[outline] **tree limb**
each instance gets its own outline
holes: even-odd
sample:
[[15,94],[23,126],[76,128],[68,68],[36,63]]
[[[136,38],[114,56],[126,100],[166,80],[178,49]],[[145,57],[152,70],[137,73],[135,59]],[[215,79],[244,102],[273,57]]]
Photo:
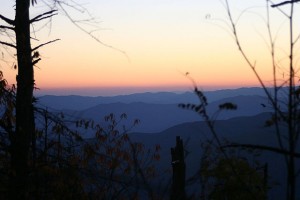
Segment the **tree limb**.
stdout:
[[6,26],[0,25],[0,29],[9,29],[14,31],[15,30],[14,27]]
[[223,148],[228,148],[232,147],[245,148],[256,149],[270,151],[276,153],[287,155],[289,155],[300,158],[300,153],[292,152],[286,151],[288,150],[281,149],[274,147],[267,146],[261,145],[244,144],[229,144],[231,145],[227,145],[220,147]]
[[57,11],[58,10],[52,10],[47,12],[46,12],[37,16],[30,20],[30,23],[35,23],[33,22],[41,21],[41,20],[49,18],[55,15],[57,15],[57,13],[53,13]]
[[31,23],[43,20],[44,19],[50,18],[51,17],[56,15],[58,14],[54,14],[47,16],[34,20],[29,22]]
[[2,15],[0,15],[0,19],[1,19],[6,22],[6,23],[14,26],[15,25],[15,21],[5,17]]
[[0,40],[0,44],[1,44],[14,48],[16,48],[16,46],[10,43],[5,42],[1,41]]
[[272,8],[277,7],[284,5],[293,3],[300,2],[300,0],[292,0],[290,1],[286,1],[276,4],[271,5],[271,7],[274,7]]
[[41,58],[37,58],[39,59],[34,60],[32,64],[35,65],[41,60]]
[[32,51],[35,51],[41,47],[46,45],[60,40],[61,39],[56,39],[51,41],[50,41],[37,46],[38,47],[33,48]]

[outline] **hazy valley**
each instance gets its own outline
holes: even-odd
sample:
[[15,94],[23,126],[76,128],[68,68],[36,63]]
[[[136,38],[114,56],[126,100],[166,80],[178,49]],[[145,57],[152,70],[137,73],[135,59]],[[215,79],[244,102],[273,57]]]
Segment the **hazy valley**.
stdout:
[[[59,96],[41,96],[38,100],[38,106],[46,108],[54,112],[62,112],[71,119],[75,120],[83,118],[92,120],[100,124],[105,124],[104,116],[112,113],[118,117],[124,112],[129,117],[121,121],[119,125],[121,131],[123,126],[128,128],[132,126],[135,119],[139,119],[140,123],[129,130],[131,139],[142,143],[149,149],[157,144],[161,145],[161,159],[158,166],[161,171],[167,170],[171,170],[171,161],[170,148],[175,146],[175,136],[180,136],[184,140],[186,151],[189,153],[186,159],[187,167],[187,176],[190,177],[196,173],[199,168],[201,152],[200,144],[210,138],[212,138],[210,131],[200,115],[190,110],[186,110],[178,107],[178,103],[193,103],[197,104],[197,97],[191,92],[184,93],[180,94],[168,92],[163,92],[159,93],[145,93],[108,97]],[[277,141],[274,132],[274,127],[266,127],[265,122],[271,118],[271,107],[261,88],[240,88],[242,89],[213,91],[205,93],[209,102],[207,109],[209,115],[211,119],[216,120],[215,125],[216,130],[220,137],[232,142],[247,144],[256,144],[273,146],[277,146]],[[280,197],[283,193],[282,183],[284,183],[284,163],[282,158],[268,152],[264,152],[261,156],[261,161],[269,164],[270,168],[270,180],[275,183],[270,195],[274,197]],[[231,110],[219,111],[219,104],[230,102],[237,105],[237,110]],[[88,138],[92,138],[94,133],[86,131],[83,137]],[[171,179],[171,174],[166,172],[163,179]],[[189,191],[197,190],[198,185],[193,185]]]

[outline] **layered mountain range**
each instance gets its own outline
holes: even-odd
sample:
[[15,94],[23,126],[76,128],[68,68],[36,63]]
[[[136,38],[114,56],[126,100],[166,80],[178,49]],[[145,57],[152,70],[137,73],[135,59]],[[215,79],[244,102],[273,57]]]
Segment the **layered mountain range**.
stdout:
[[[104,117],[112,112],[117,118],[124,113],[127,115],[127,119],[122,119],[120,123],[120,128],[125,127],[130,127],[130,135],[133,141],[142,142],[147,148],[151,148],[157,144],[161,145],[161,160],[158,165],[159,170],[171,170],[171,161],[170,148],[175,147],[175,140],[176,136],[180,136],[184,142],[186,151],[188,155],[186,159],[187,171],[187,176],[190,177],[196,173],[200,165],[200,159],[202,152],[201,147],[201,143],[212,138],[211,132],[202,116],[194,111],[181,108],[178,107],[179,103],[199,105],[199,100],[193,92],[180,93],[164,92],[157,93],[142,93],[109,97],[63,96],[44,96],[38,97],[37,106],[45,108],[53,112],[62,112],[71,119],[88,119],[100,124],[106,124]],[[204,93],[208,101],[206,108],[207,114],[214,123],[215,130],[220,138],[224,138],[231,142],[242,144],[253,144],[266,145],[275,147],[278,146],[274,127],[266,126],[266,121],[271,119],[272,107],[262,88],[239,88],[241,89],[211,91]],[[278,199],[284,198],[285,172],[284,158],[273,153],[267,152],[263,152],[261,156],[261,161],[270,165],[270,180],[274,186],[269,195],[271,199]],[[237,106],[237,110],[220,110],[220,105],[225,103],[230,103]],[[94,133],[90,132],[83,136],[87,138],[92,139]],[[132,126],[137,118],[140,123],[134,126]],[[170,179],[172,175],[168,174],[165,178]],[[284,108],[284,98],[282,100],[282,108]],[[284,133],[284,127],[282,129]]]

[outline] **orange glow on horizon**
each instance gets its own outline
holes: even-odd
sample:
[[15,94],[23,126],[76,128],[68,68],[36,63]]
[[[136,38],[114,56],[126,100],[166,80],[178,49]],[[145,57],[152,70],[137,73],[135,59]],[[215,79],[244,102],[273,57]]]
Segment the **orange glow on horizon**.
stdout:
[[[226,19],[226,12],[221,4],[211,2],[207,3],[196,1],[190,5],[181,1],[174,1],[174,3],[137,1],[135,5],[124,8],[124,2],[117,5],[110,2],[102,3],[95,0],[91,0],[91,10],[101,14],[102,26],[109,29],[95,33],[98,38],[107,44],[126,52],[126,55],[116,50],[100,44],[79,30],[66,19],[61,16],[54,17],[50,36],[47,28],[37,34],[38,41],[32,40],[33,46],[57,38],[62,39],[54,44],[45,46],[39,50],[42,59],[35,68],[35,79],[37,87],[46,90],[64,88],[137,88],[151,89],[193,88],[193,83],[183,75],[188,72],[200,88],[231,88],[259,86],[257,78],[247,64],[238,50],[234,40],[231,35],[221,22],[212,19]],[[272,81],[272,68],[269,49],[262,38],[266,37],[265,33],[257,33],[257,30],[263,30],[264,20],[245,12],[238,27],[243,47],[251,62],[255,63],[255,68],[267,86]],[[15,84],[16,70],[12,70],[15,60],[6,52],[1,50],[4,54],[5,63],[0,61],[0,70],[4,72],[4,76],[10,84]],[[234,16],[239,16],[239,10],[250,5],[250,2],[237,3],[233,12]],[[279,31],[278,36],[278,42],[281,48],[287,47],[282,38],[286,34]],[[280,50],[278,54],[284,66],[287,57],[284,52]],[[254,4],[263,4],[257,0]],[[250,21],[255,23],[250,27]],[[257,12],[261,12],[259,6]],[[209,14],[210,18],[204,17]]]

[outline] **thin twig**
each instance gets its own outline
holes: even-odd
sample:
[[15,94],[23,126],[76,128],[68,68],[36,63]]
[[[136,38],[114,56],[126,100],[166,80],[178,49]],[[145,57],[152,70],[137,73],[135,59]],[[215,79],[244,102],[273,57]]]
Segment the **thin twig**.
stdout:
[[130,61],[130,59],[126,52],[111,45],[109,45],[103,42],[98,38],[85,29],[77,23],[76,22],[65,9],[61,3],[62,2],[57,2],[59,6],[64,13],[67,17],[78,29],[82,31],[88,35],[97,42],[106,47],[110,48],[119,52],[123,54],[127,59],[129,63]]
[[55,15],[57,15],[57,13],[53,13],[58,11],[56,10],[52,10],[47,12],[46,12],[37,16],[30,20],[30,23],[32,23],[43,20],[44,19],[50,18]]
[[55,42],[60,40],[61,39],[57,39],[50,41],[39,45],[36,47],[32,49],[32,52],[35,51],[40,48],[51,43]]
[[278,111],[279,114],[283,119],[284,115],[282,111],[281,111],[276,103],[272,97],[272,96],[269,91],[268,91],[266,86],[262,79],[255,68],[255,62],[253,65],[252,63],[244,51],[240,43],[240,42],[237,31],[236,24],[235,24],[233,19],[228,1],[229,0],[225,0],[227,12],[232,28],[233,33],[235,40],[237,46],[244,59],[250,67],[254,73],[259,82],[272,105],[274,109]]
[[288,4],[292,4],[298,2],[300,2],[300,0],[293,0],[289,1],[286,1],[276,4],[271,5],[271,7],[277,7],[282,6]]
[[[273,79],[274,97],[275,108],[276,107],[278,107],[278,95],[277,76],[277,71],[275,59],[275,43],[272,36],[270,21],[270,15],[269,4],[269,0],[266,0],[267,18],[267,28],[268,32],[269,40],[271,47],[270,51],[272,60]],[[278,110],[276,109],[274,110],[275,122],[276,135],[280,148],[281,149],[283,150],[284,148],[281,136],[280,137],[280,132],[278,118]],[[288,160],[287,156],[285,156],[285,160],[286,164],[288,164]]]

